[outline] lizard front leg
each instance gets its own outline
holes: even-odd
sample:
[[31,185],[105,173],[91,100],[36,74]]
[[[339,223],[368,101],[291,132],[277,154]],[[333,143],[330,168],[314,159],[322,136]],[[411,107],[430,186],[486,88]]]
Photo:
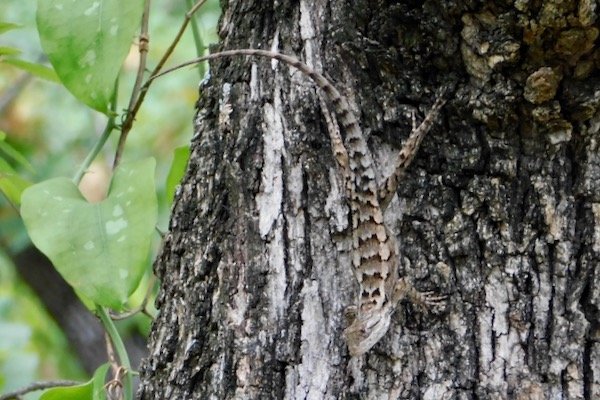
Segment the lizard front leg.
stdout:
[[406,171],[406,170],[414,158],[422,141],[431,128],[441,108],[446,101],[442,94],[436,100],[430,111],[420,125],[414,129],[406,141],[398,156],[394,171],[385,181],[380,187],[378,191],[378,195],[381,209],[385,210],[396,192],[399,183]]

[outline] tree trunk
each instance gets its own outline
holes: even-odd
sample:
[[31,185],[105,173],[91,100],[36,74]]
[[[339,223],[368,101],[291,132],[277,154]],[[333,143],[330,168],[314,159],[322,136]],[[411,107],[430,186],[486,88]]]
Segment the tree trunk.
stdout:
[[220,49],[263,48],[293,55],[328,75],[348,98],[367,136],[380,172],[387,176],[401,145],[412,129],[411,113],[421,120],[442,86],[455,87],[386,213],[386,225],[396,232],[401,249],[401,271],[418,289],[446,295],[445,307],[425,313],[406,303],[394,316],[389,332],[366,355],[351,359],[343,338],[345,306],[355,303],[358,287],[351,269],[349,209],[326,131],[329,114],[310,80],[295,69],[270,60],[240,57],[212,62],[210,80],[202,86],[188,170],[175,201],[170,228],[154,267],[162,283],[150,343],[150,356],[143,365],[140,395],[142,399],[480,399],[600,399],[598,328],[600,228],[600,157],[598,151],[600,80],[596,77],[600,55],[594,43],[599,32],[594,1],[486,1],[356,1],[280,2],[233,0],[223,3]]

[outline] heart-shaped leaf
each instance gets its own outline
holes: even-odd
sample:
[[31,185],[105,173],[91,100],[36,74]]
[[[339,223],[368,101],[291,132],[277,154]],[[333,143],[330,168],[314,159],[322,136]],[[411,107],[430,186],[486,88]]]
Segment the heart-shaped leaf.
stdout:
[[138,285],[145,269],[145,264],[157,218],[157,203],[154,181],[155,159],[147,159],[142,161],[123,163],[114,174],[107,199],[99,203],[91,204],[86,201],[72,181],[65,178],[56,178],[31,186],[23,192],[21,214],[31,239],[35,246],[47,256],[61,274],[74,288],[97,304],[121,310],[124,303]]
[[140,23],[145,0],[39,0],[37,12],[37,24],[42,46],[57,74],[68,90],[85,104],[103,113],[107,113],[109,103],[120,68],[129,51],[133,37]]

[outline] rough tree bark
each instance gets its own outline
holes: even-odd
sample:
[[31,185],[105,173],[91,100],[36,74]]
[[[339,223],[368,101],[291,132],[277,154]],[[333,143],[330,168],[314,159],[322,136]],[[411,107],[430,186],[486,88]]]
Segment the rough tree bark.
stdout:
[[220,49],[265,48],[296,56],[329,76],[349,99],[377,157],[380,170],[388,173],[396,152],[411,130],[411,110],[421,119],[441,86],[455,84],[435,129],[430,132],[386,216],[402,247],[402,271],[420,289],[447,295],[446,307],[425,314],[407,305],[397,312],[389,332],[367,355],[351,360],[342,337],[344,307],[354,302],[357,290],[349,261],[348,208],[327,136],[326,111],[310,80],[281,63],[244,57],[212,62],[210,79],[202,85],[188,170],[175,201],[170,228],[155,268],[162,283],[150,343],[151,354],[142,367],[142,399],[336,399],[353,398],[376,399],[521,399],[600,398],[599,302],[600,202],[599,110],[600,94],[597,5],[594,1],[316,1],[282,2],[233,0],[223,3]]

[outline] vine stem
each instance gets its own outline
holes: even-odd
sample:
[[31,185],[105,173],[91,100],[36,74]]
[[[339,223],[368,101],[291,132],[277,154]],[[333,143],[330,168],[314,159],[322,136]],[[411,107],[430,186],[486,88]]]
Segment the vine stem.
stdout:
[[128,107],[125,121],[123,123],[119,140],[113,164],[113,170],[116,169],[120,162],[128,132],[130,131],[137,111],[134,112],[135,105],[139,100],[143,76],[146,69],[146,65],[149,48],[149,28],[150,0],[146,0],[141,23],[141,30],[139,38],[139,47],[140,59],[135,83],[133,88]]
[[[126,118],[123,123],[115,158],[113,165],[113,170],[119,164],[127,137],[130,131],[136,116],[149,88],[152,81],[150,79],[141,87],[134,106],[128,110]],[[160,60],[152,72],[150,76],[153,76],[158,74],[170,56],[179,42],[193,15],[207,0],[200,0],[193,6],[191,10],[186,13],[184,21],[179,31],[173,41]]]
[[72,180],[77,185],[78,185],[91,164],[103,147],[112,132],[116,127],[115,120],[117,104],[117,98],[119,83],[118,78],[115,83],[113,94],[110,102],[109,117],[103,133],[97,141],[80,166]]
[[6,393],[0,396],[0,400],[20,399],[24,395],[31,392],[35,391],[48,389],[56,387],[76,386],[82,383],[77,381],[63,380],[59,380],[57,381],[49,381],[37,382],[30,385],[26,387],[13,392]]
[[109,336],[118,355],[121,364],[125,371],[124,387],[123,388],[124,400],[132,400],[133,394],[133,388],[132,379],[133,373],[126,349],[122,340],[110,316],[107,308],[97,305],[96,304],[98,314]]

